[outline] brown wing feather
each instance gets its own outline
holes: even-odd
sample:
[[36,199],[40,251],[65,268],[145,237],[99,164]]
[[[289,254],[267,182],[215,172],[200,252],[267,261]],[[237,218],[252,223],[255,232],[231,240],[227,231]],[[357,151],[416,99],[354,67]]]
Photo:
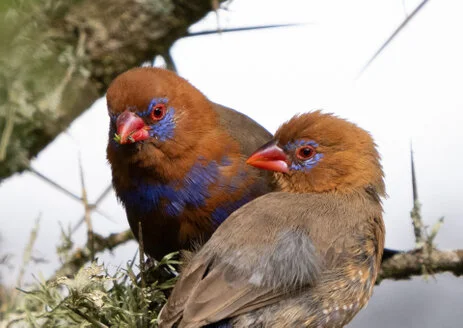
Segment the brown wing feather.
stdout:
[[244,277],[237,274],[233,273],[233,269],[226,265],[220,265],[212,270],[197,286],[189,298],[185,305],[185,309],[179,328],[183,327],[188,328],[200,327],[209,323],[217,322],[225,318],[229,318],[249,311],[255,308],[270,304],[278,301],[280,293],[275,293],[269,288],[257,288],[249,282],[249,277]]
[[189,266],[183,272],[173,291],[169,298],[169,302],[164,306],[159,315],[160,327],[172,327],[182,317],[185,304],[189,296],[197,287],[206,273],[208,268],[208,263],[200,261],[191,261]]
[[170,298],[176,301],[170,301],[162,311],[160,315],[160,328],[172,327],[182,317],[178,328],[196,328],[231,317],[277,302],[284,293],[276,292],[269,288],[257,288],[249,282],[249,276],[245,277],[234,273],[233,267],[226,265],[220,265],[208,272],[207,259],[202,257],[195,260],[191,269],[184,273]]
[[242,154],[247,156],[251,155],[254,151],[267,142],[271,140],[273,136],[263,127],[247,116],[237,111],[218,104],[212,103],[214,111],[218,114],[220,123],[227,131],[240,145]]

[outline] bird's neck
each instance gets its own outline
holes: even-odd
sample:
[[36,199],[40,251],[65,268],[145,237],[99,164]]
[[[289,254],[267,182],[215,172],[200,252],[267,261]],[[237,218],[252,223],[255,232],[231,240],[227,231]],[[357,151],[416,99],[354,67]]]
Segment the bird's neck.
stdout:
[[348,199],[364,198],[370,200],[372,200],[381,205],[381,198],[386,196],[383,180],[379,178],[379,182],[369,183],[361,185],[352,185],[348,184],[342,185],[321,185],[314,183],[314,180],[304,181],[308,183],[301,183],[297,180],[289,179],[280,173],[274,173],[273,177],[276,188],[280,191],[303,194],[304,193],[310,193],[334,195]]

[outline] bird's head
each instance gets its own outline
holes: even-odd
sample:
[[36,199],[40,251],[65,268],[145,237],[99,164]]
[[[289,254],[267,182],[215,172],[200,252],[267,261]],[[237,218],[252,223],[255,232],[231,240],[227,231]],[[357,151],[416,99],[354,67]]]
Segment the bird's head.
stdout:
[[354,124],[330,114],[317,111],[295,116],[279,128],[273,140],[260,148],[249,157],[247,163],[258,168],[274,171],[277,182],[282,190],[294,192],[327,192],[332,191],[345,193],[361,189],[373,190],[378,196],[384,196],[385,191],[382,168],[376,146],[370,134]]
[[119,150],[136,156],[143,157],[143,153],[149,153],[150,162],[155,159],[161,160],[166,158],[170,160],[184,155],[195,146],[205,132],[215,125],[216,116],[211,108],[211,104],[203,94],[188,82],[174,73],[163,69],[148,67],[132,69],[118,76],[111,84],[107,92],[107,100],[108,112],[111,119],[110,126],[110,144]]

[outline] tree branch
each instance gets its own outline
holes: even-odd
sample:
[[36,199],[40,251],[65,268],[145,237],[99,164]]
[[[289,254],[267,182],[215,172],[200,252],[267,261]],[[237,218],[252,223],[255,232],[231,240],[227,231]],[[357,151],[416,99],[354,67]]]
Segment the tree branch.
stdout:
[[[456,277],[463,275],[463,250],[449,250],[445,251],[439,250],[433,250],[428,258],[423,252],[423,248],[397,254],[384,260],[376,282],[378,284],[387,279],[396,280],[400,280],[409,279],[413,276],[417,276],[429,273],[435,274],[447,272],[453,273]],[[91,252],[86,248],[82,249],[78,249],[75,253],[71,255],[71,259],[60,268],[52,279],[64,275],[73,275],[81,267],[91,260]],[[103,238],[95,234],[95,252],[101,252],[109,249],[113,249],[133,239],[133,235],[129,229],[120,233],[111,234],[107,238]],[[426,270],[432,270],[432,272],[424,272],[422,268],[426,261]]]
[[453,250],[443,251],[434,249],[429,256],[423,253],[424,249],[419,249],[404,253],[398,254],[384,261],[378,276],[377,284],[386,279],[398,280],[409,279],[413,276],[421,275],[428,272],[423,272],[423,266],[427,261],[426,266],[427,270],[432,270],[430,273],[434,274],[448,272],[452,273],[456,276],[460,276],[463,275],[463,250]]

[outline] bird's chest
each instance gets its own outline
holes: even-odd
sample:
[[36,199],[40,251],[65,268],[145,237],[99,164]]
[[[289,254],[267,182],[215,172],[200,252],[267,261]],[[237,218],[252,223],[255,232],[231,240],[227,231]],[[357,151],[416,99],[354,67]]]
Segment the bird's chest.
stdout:
[[219,162],[211,161],[207,163],[195,163],[182,179],[161,183],[133,175],[131,179],[131,188],[116,190],[119,198],[125,207],[129,217],[145,217],[156,216],[156,220],[169,219],[174,218],[182,222],[195,220],[202,217],[207,217],[219,224],[234,210],[252,199],[251,194],[251,188],[245,192],[239,188],[248,178],[245,173],[240,173],[230,177],[223,173],[228,170],[229,163],[224,161]]
[[142,217],[155,215],[157,219],[166,218],[179,218],[183,216],[190,216],[196,212],[201,212],[201,210],[212,196],[207,185],[198,180],[194,181],[188,180],[187,182],[182,181],[165,184],[140,182],[136,183],[132,189],[126,192],[120,192],[119,197],[124,205],[129,216],[138,216]]

